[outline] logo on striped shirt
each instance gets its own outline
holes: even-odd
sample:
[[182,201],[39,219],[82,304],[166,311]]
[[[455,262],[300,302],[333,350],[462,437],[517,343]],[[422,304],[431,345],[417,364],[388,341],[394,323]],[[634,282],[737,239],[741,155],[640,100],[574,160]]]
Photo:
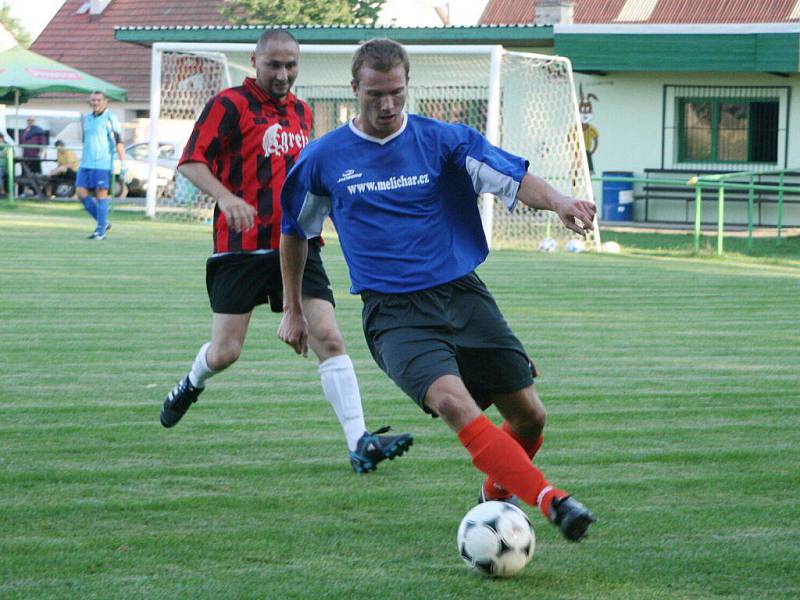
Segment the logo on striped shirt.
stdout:
[[295,148],[299,150],[305,147],[308,143],[309,139],[305,133],[293,133],[289,131],[284,131],[282,127],[279,123],[275,123],[266,129],[262,141],[262,146],[266,157],[273,155],[280,156]]

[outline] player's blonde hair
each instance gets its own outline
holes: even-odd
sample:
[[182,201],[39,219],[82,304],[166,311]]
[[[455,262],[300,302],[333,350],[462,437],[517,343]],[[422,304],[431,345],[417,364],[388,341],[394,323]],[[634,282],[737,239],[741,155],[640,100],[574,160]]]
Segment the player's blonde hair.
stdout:
[[354,54],[351,65],[351,72],[354,81],[358,81],[361,68],[365,66],[386,73],[398,65],[403,64],[407,81],[409,77],[410,64],[408,55],[404,47],[399,43],[389,39],[372,39],[362,44]]

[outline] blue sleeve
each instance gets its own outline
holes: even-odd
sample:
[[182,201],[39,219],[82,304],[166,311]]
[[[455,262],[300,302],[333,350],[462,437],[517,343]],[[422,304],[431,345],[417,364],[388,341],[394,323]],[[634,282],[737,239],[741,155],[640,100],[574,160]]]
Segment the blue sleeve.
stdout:
[[331,203],[329,195],[321,184],[318,172],[318,167],[314,152],[308,146],[301,154],[299,160],[290,170],[283,185],[281,193],[282,220],[281,225],[281,233],[301,236],[305,238],[317,237],[321,234],[323,222],[330,212]]
[[510,210],[515,207],[518,188],[530,164],[526,159],[519,157],[491,144],[482,134],[472,128],[462,125],[453,125],[452,141],[454,145],[450,160],[453,168],[466,174],[472,182],[475,194],[488,193],[496,195],[505,203]]

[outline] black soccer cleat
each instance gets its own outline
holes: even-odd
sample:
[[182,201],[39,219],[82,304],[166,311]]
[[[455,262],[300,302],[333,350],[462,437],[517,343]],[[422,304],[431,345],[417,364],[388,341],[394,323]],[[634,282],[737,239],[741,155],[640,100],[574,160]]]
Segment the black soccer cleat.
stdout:
[[480,504],[489,501],[498,501],[508,503],[514,506],[519,507],[519,499],[516,495],[512,495],[507,497],[497,498],[490,498],[485,495],[484,487],[482,483],[480,490],[478,500],[478,504]]
[[584,538],[588,527],[597,520],[590,511],[581,503],[570,496],[564,496],[564,497],[553,499],[548,512],[548,517],[554,524],[558,526],[565,537],[571,541],[577,542]]
[[390,431],[390,427],[386,426],[371,433],[365,432],[359,440],[356,449],[350,452],[350,462],[353,469],[356,473],[364,473],[376,470],[378,463],[386,459],[392,459],[405,453],[413,443],[413,436],[409,433],[405,433],[395,436],[378,435]]
[[164,401],[160,416],[161,423],[164,427],[169,428],[177,424],[192,404],[197,401],[199,395],[205,388],[197,388],[192,385],[187,374],[170,392]]
[[100,241],[104,240],[106,235],[111,228],[111,223],[107,223],[103,232],[103,234],[96,230],[89,235],[87,239]]

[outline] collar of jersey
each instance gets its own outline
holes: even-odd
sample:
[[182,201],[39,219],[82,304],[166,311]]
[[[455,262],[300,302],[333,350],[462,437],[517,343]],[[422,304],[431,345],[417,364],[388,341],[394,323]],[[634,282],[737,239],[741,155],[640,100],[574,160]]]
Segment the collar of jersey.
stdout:
[[261,102],[269,102],[278,106],[288,104],[294,97],[292,93],[288,92],[286,97],[282,100],[278,100],[274,98],[262,89],[256,82],[255,78],[247,77],[244,82],[245,87],[258,98]]
[[407,113],[405,111],[402,113],[403,117],[403,122],[400,128],[392,134],[384,138],[379,138],[371,136],[358,129],[355,125],[355,117],[349,121],[349,127],[352,132],[359,137],[365,140],[376,143],[380,145],[384,145],[397,137],[403,133],[407,125],[408,119]]

